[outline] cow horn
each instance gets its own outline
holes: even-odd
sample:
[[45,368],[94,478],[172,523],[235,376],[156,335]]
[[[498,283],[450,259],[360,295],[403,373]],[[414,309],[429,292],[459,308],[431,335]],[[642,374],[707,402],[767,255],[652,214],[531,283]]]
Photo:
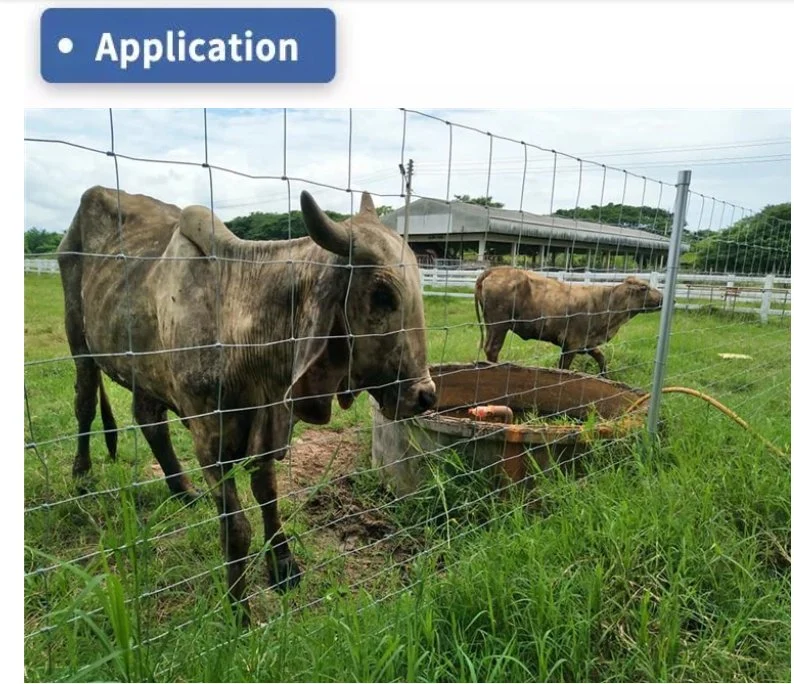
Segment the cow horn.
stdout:
[[367,213],[377,217],[377,211],[372,198],[368,192],[363,192],[361,197],[361,201],[360,205],[359,214]]
[[316,243],[325,249],[341,256],[348,256],[351,252],[352,235],[349,228],[333,221],[321,210],[312,196],[306,191],[302,191],[300,196],[301,208],[308,233]]

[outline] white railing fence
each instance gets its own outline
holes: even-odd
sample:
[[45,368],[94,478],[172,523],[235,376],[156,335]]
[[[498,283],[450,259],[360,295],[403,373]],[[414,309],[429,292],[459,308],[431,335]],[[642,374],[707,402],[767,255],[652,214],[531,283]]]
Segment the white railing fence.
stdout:
[[25,258],[24,263],[24,272],[31,272],[40,274],[45,273],[57,273],[59,272],[57,260],[51,258]]
[[[770,315],[791,316],[791,277],[778,275],[752,276],[731,274],[697,273],[679,273],[675,294],[676,308],[691,311],[707,306],[714,306],[738,313],[758,313],[765,322]],[[422,291],[425,296],[471,297],[471,293],[455,291],[462,289],[474,291],[474,285],[484,269],[438,268],[422,266]],[[588,285],[616,285],[631,275],[648,281],[652,287],[664,288],[665,272],[649,271],[644,273],[605,271],[544,271],[535,272],[564,282]],[[54,259],[33,259],[25,258],[25,273],[58,273],[58,262]],[[753,306],[737,306],[737,304],[750,304]]]
[[[715,306],[733,311],[759,313],[764,321],[770,315],[790,316],[791,286],[791,277],[778,275],[754,276],[727,274],[679,273],[676,290],[676,309],[693,310],[706,306]],[[427,296],[442,295],[453,297],[470,297],[471,293],[462,289],[473,291],[476,281],[483,269],[477,270],[422,268],[423,293]],[[533,271],[545,276],[572,283],[614,286],[630,275],[646,280],[654,287],[663,289],[665,281],[665,272],[559,271]],[[755,306],[737,306],[737,303],[755,304]]]
[[[791,303],[791,277],[778,275],[752,276],[729,274],[679,273],[676,291],[676,309],[693,310],[707,306],[713,306],[739,313],[758,313],[764,321],[771,315],[789,316]],[[438,268],[422,266],[421,271],[424,296],[446,295],[452,297],[470,297],[472,293],[455,290],[464,289],[473,292],[476,280],[484,269]],[[660,289],[664,287],[665,272],[561,271],[542,270],[534,272],[566,282],[586,284],[614,286],[630,275],[646,280],[653,286]],[[43,274],[58,273],[57,260],[50,258],[25,258],[24,272]],[[752,306],[737,306],[737,304],[749,304]]]

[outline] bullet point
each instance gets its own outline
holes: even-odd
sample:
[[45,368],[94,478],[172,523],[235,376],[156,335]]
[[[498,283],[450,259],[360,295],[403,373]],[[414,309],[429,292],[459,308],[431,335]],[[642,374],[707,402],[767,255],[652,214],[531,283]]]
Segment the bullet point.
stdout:
[[58,48],[61,53],[66,54],[70,53],[73,48],[73,41],[67,37],[63,37],[58,42]]

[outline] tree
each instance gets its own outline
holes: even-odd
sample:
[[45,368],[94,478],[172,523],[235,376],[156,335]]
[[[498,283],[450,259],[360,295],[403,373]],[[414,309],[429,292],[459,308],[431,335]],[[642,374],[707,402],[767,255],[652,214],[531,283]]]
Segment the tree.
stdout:
[[[243,239],[258,240],[279,240],[306,236],[307,232],[301,211],[295,210],[289,213],[273,213],[255,212],[243,217],[237,217],[227,222],[227,225],[234,234]],[[349,217],[332,211],[325,212],[332,220],[339,221]]]
[[64,234],[44,230],[36,227],[33,227],[24,232],[24,250],[26,254],[42,254],[55,252]]
[[593,204],[590,208],[558,209],[554,214],[559,216],[603,223],[616,226],[636,228],[661,235],[669,235],[673,217],[672,213],[657,207],[629,205],[611,203],[601,206]]
[[[225,223],[234,234],[243,239],[258,240],[276,240],[303,237],[307,235],[302,213],[300,210],[295,210],[290,213],[254,212],[246,216],[236,217]],[[346,214],[342,214],[332,211],[325,212],[333,221],[342,221],[350,217]],[[379,206],[376,211],[379,217],[394,211],[392,206]]]
[[499,202],[494,202],[491,196],[483,196],[472,198],[469,195],[465,194],[463,195],[454,195],[455,199],[465,203],[474,204],[486,207],[499,208],[504,207],[504,204]]
[[692,259],[694,268],[705,271],[718,271],[744,274],[789,273],[791,269],[791,203],[784,203],[775,205],[769,205],[754,215],[741,219],[726,229],[719,231],[702,231],[694,234],[694,241],[691,250],[694,255]]

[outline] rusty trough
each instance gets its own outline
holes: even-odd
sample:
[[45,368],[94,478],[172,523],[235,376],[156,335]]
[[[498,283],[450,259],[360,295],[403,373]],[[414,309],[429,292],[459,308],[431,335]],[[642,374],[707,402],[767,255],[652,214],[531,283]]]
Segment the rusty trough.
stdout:
[[[594,441],[615,440],[641,430],[646,420],[646,405],[626,415],[626,410],[646,392],[621,383],[571,371],[506,364],[447,364],[430,367],[439,394],[436,411],[408,420],[392,421],[384,417],[373,400],[372,466],[379,470],[384,481],[400,496],[417,490],[427,477],[426,462],[445,448],[454,449],[474,469],[483,469],[497,477],[531,485],[533,472],[547,469],[555,463],[569,469]],[[514,422],[504,423],[513,414]]]

